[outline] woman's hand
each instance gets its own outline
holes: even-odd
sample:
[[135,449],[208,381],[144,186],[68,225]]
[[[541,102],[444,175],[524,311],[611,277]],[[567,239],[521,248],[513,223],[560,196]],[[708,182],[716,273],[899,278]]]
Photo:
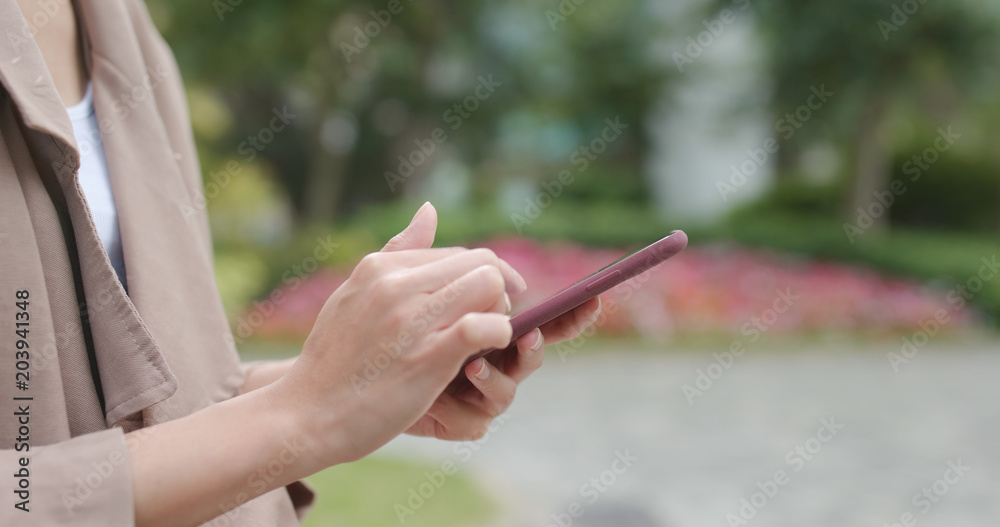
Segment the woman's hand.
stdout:
[[[435,437],[446,440],[472,440],[482,438],[494,418],[499,416],[512,404],[518,385],[543,364],[545,343],[553,344],[575,338],[595,321],[600,313],[601,303],[598,297],[518,339],[514,350],[500,350],[466,365],[464,373],[452,381],[427,412],[405,432],[414,435]],[[382,252],[391,252],[430,246],[433,242],[435,224],[432,228],[409,228],[387,244]],[[517,283],[512,293],[521,293],[527,288],[522,278],[511,270]],[[506,348],[509,341],[493,347]],[[504,313],[510,310],[509,300]],[[487,347],[474,350],[470,355]],[[507,266],[501,259],[501,265]]]
[[514,349],[501,349],[472,362],[465,367],[464,374],[453,381],[425,415],[406,432],[414,435],[435,437],[448,440],[473,440],[481,438],[486,432],[492,420],[501,415],[512,404],[518,385],[542,365],[545,344],[552,344],[575,338],[599,317],[601,306],[600,298],[594,298],[566,314],[519,338]]
[[[431,408],[469,356],[482,349],[506,346],[511,337],[508,293],[522,292],[526,287],[521,276],[489,250],[431,249],[437,219],[434,209],[426,204],[415,216],[408,228],[391,241],[382,252],[367,256],[325,304],[298,360],[286,376],[276,382],[271,393],[301,417],[310,452],[323,467],[362,458],[415,424]],[[454,428],[470,426],[466,417],[448,421]]]

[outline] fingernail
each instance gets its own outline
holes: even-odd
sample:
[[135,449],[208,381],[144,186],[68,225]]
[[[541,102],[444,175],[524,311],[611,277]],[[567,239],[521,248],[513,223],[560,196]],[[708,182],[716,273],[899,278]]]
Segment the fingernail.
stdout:
[[508,294],[505,293],[505,298],[506,308],[505,313],[509,313],[511,311],[512,307],[511,300]]
[[424,213],[424,210],[430,205],[430,201],[426,201],[421,207],[419,207],[417,211],[411,219],[410,225],[412,225],[416,219],[417,218]]
[[530,347],[531,351],[536,352],[542,348],[544,339],[540,329],[535,330],[536,336],[536,342]]
[[524,278],[520,274],[515,271],[515,275],[517,279],[518,283],[516,284],[518,292],[521,293],[527,291],[528,287],[526,282]]
[[476,377],[481,380],[486,380],[489,376],[489,368],[487,367],[485,359],[481,358],[476,360],[479,362],[479,368],[474,375]]

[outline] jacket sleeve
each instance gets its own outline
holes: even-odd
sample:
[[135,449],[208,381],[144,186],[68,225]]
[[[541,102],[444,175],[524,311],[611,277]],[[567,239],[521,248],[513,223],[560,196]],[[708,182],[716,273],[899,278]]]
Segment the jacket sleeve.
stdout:
[[7,526],[41,527],[66,526],[85,527],[134,526],[134,502],[131,461],[122,428],[115,428],[96,433],[80,436],[63,442],[41,447],[30,446],[26,453],[11,449],[0,450],[0,474],[3,479],[0,488],[14,488],[0,493],[0,525]]

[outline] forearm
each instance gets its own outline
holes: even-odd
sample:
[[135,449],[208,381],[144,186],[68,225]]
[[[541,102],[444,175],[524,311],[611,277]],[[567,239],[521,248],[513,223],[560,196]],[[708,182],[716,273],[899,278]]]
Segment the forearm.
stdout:
[[265,362],[254,365],[248,372],[240,393],[247,393],[271,384],[283,377],[291,368],[294,364],[296,359],[292,358],[286,360]]
[[183,418],[134,432],[132,459],[136,525],[140,527],[157,526],[197,526],[271,490],[282,487],[324,468],[310,450],[306,428],[295,414],[283,405],[272,387],[258,390],[212,406]]
[[[507,289],[524,291],[524,280],[489,250],[431,249],[436,222],[432,207],[424,206],[405,231],[391,241],[383,252],[366,256],[344,284],[326,302],[298,360],[255,367],[244,383],[242,395],[174,421],[133,433],[132,461],[136,522],[141,527],[165,525],[196,526],[258,496],[327,467],[365,457],[428,415],[464,360],[477,350],[506,346],[511,338],[511,325],[505,314]],[[463,438],[485,428],[486,419],[468,405],[451,405],[452,424],[445,435]],[[384,348],[392,337],[408,340],[373,377],[370,371],[370,352]],[[414,314],[433,312],[433,317],[413,323]]]

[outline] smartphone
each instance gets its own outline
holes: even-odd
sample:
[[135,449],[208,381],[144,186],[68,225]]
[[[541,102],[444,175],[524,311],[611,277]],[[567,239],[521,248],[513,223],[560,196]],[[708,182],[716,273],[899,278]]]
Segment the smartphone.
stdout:
[[[650,245],[631,253],[546,299],[520,312],[510,319],[513,330],[512,340],[507,349],[513,347],[518,338],[572,310],[604,292],[664,262],[686,248],[688,241],[687,234],[678,230]],[[467,360],[465,365],[498,349],[494,348],[478,352]]]

